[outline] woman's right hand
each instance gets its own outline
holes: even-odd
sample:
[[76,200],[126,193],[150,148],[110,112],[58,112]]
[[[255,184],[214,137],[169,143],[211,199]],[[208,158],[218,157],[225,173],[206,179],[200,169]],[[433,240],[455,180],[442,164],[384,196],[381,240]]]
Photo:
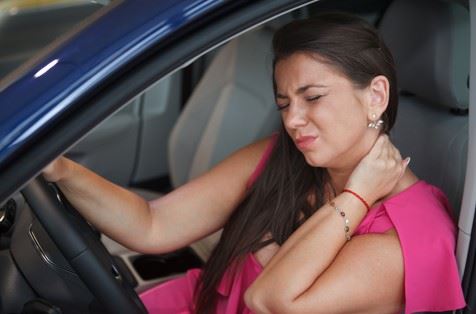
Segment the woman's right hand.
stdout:
[[369,152],[359,163],[352,173],[345,187],[356,192],[363,197],[368,203],[372,204],[379,199],[384,197],[391,192],[394,187],[404,174],[410,160],[409,157],[403,160],[398,149],[393,145],[388,136],[384,135],[380,135]]

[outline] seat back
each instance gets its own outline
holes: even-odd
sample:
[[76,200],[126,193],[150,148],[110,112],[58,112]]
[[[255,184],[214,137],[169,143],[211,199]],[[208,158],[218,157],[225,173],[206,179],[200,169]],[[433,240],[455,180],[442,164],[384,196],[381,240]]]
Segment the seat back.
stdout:
[[193,92],[178,120],[169,139],[169,167],[172,184],[176,187],[205,172],[237,149],[271,133],[279,124],[279,115],[272,105],[274,101],[271,79],[271,44],[272,32],[266,28],[262,28],[236,38],[222,47],[215,57],[201,80]]
[[[169,141],[168,159],[171,181],[175,188],[207,171],[234,151],[267,135],[278,128],[280,120],[280,115],[273,105],[274,99],[272,87],[271,48],[272,30],[268,27],[263,27],[239,37],[226,44],[216,55],[192,94],[172,131]],[[190,245],[202,259],[207,260],[213,248],[219,240],[221,230],[201,240]]]
[[404,157],[411,156],[412,160],[411,167],[417,176],[441,188],[447,195],[455,211],[455,220],[459,213],[463,190],[466,166],[468,135],[469,60],[469,12],[461,5],[447,1],[433,0],[396,0],[388,8],[379,27],[381,34],[395,58],[400,91],[397,121],[390,135]]

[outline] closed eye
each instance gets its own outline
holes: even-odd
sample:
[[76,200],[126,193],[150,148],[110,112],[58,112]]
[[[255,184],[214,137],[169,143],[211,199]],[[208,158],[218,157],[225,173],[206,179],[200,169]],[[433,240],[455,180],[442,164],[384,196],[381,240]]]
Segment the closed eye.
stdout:
[[289,104],[276,104],[276,109],[279,111],[286,109],[288,106],[289,108]]
[[315,96],[307,97],[306,100],[311,102],[316,101],[324,95],[317,95]]
[[[310,102],[314,102],[318,100],[323,96],[326,96],[324,95],[318,95],[314,96],[306,97],[306,101]],[[289,104],[276,104],[277,110],[280,111],[281,111],[287,108],[291,104],[287,103]]]

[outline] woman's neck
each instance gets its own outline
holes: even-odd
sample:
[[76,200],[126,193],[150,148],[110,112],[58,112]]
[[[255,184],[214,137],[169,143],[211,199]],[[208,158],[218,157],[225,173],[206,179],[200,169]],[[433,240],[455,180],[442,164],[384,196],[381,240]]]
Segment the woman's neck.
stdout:
[[353,166],[352,168],[342,169],[327,169],[330,179],[330,183],[336,195],[342,193],[353,170]]

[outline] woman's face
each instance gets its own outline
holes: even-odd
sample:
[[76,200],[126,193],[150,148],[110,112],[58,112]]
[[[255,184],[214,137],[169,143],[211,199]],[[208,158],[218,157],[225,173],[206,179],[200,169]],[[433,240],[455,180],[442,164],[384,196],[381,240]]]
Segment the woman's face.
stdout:
[[351,81],[333,67],[306,53],[295,53],[277,63],[275,68],[276,98],[276,103],[281,112],[283,122],[286,130],[298,149],[303,153],[308,164],[317,167],[335,168],[350,167],[356,164],[367,152],[377,135],[367,128],[369,113],[365,102],[369,99],[366,89],[360,89],[354,86]]

